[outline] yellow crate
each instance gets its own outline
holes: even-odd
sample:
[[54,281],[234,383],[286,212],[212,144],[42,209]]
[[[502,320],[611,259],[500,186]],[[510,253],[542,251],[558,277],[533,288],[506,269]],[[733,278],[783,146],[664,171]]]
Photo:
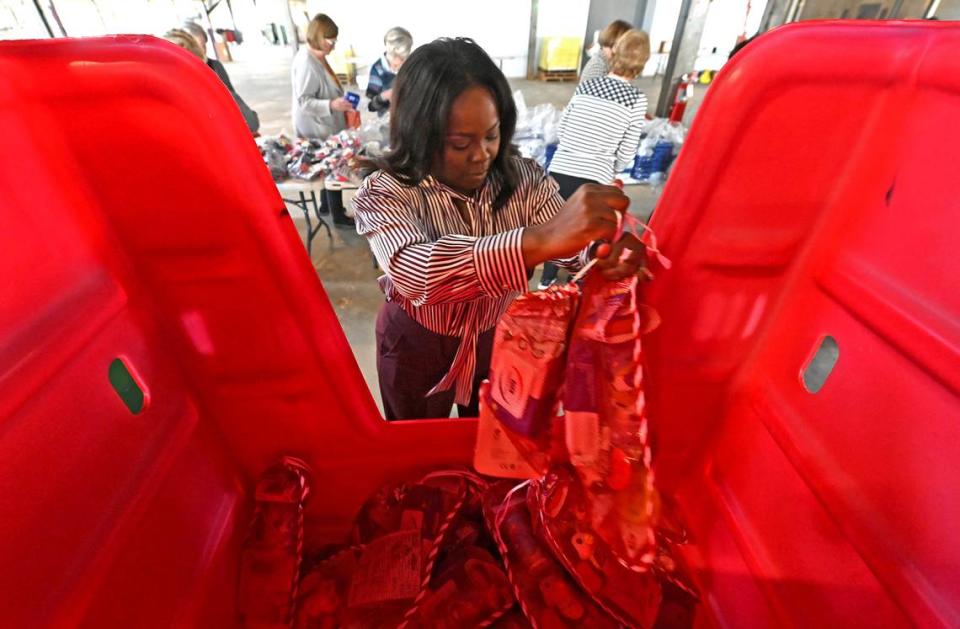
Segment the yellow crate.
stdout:
[[545,37],[542,43],[539,64],[539,68],[546,71],[569,70],[575,70],[579,68],[582,43],[582,39],[577,37]]
[[328,61],[335,74],[341,77],[346,77],[348,83],[354,82],[356,75],[356,65],[351,61],[355,56],[351,46],[344,46],[343,49],[337,48],[328,56]]

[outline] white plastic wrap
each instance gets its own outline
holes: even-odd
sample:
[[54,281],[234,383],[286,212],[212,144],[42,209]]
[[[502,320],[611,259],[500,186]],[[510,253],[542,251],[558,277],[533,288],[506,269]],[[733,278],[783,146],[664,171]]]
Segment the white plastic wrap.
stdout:
[[514,98],[517,108],[517,121],[514,140],[522,156],[534,159],[544,167],[546,164],[547,146],[557,142],[557,129],[559,124],[560,112],[551,104],[542,104],[532,107],[528,107],[522,92],[518,90],[514,94]]

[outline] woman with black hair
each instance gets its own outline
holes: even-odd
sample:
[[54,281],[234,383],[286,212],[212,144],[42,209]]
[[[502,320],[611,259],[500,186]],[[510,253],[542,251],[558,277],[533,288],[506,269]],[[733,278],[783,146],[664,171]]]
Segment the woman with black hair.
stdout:
[[[526,290],[533,267],[550,259],[570,268],[586,263],[591,243],[615,236],[619,213],[630,203],[615,186],[585,185],[565,203],[555,183],[534,161],[520,158],[511,142],[517,115],[508,82],[486,53],[469,39],[440,39],[415,50],[400,70],[395,83],[390,153],[375,165],[379,169],[367,178],[354,200],[358,233],[366,237],[385,275],[379,281],[387,300],[377,319],[378,375],[386,419],[448,417],[455,402],[461,417],[478,415],[478,386],[488,373],[494,326],[515,297]],[[598,264],[605,276],[615,280],[638,272],[643,259],[642,246],[632,235],[622,238]]]

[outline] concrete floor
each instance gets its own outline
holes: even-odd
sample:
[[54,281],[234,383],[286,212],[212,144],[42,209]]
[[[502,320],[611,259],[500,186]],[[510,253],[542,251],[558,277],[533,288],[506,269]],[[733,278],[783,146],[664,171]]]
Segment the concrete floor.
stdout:
[[[312,261],[331,300],[375,399],[379,402],[375,363],[374,321],[383,299],[376,282],[379,272],[373,266],[370,252],[366,242],[350,229],[334,228],[332,240],[322,231],[314,240]],[[226,67],[237,90],[250,106],[259,113],[262,135],[273,135],[291,130],[290,117],[289,50],[280,48],[266,50],[253,58],[241,58]],[[562,111],[573,92],[576,83],[551,83],[511,79],[512,88],[521,90],[529,107],[549,102]],[[631,199],[631,213],[643,220],[652,212],[660,191],[646,186],[627,186],[626,193]],[[646,92],[651,103],[655,103],[659,92],[659,79],[641,79],[637,84]],[[305,234],[305,223],[300,212],[291,211],[300,232]],[[690,116],[699,101],[691,106]],[[352,195],[348,194],[344,197],[347,203]]]

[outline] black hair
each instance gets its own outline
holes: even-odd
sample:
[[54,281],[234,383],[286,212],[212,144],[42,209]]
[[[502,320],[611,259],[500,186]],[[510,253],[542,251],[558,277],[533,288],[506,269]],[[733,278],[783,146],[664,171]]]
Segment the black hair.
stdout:
[[751,37],[739,42],[735,45],[731,51],[728,56],[728,60],[732,59],[739,52],[756,38],[760,34],[756,34]]
[[391,111],[390,152],[374,164],[407,185],[417,185],[428,176],[437,158],[443,150],[449,115],[454,101],[466,88],[480,85],[488,90],[495,103],[499,118],[500,149],[490,168],[489,178],[497,190],[492,209],[500,210],[516,189],[518,176],[513,157],[517,154],[512,142],[517,119],[517,111],[508,82],[497,66],[480,46],[468,38],[441,38],[415,49],[400,69],[395,82]]

